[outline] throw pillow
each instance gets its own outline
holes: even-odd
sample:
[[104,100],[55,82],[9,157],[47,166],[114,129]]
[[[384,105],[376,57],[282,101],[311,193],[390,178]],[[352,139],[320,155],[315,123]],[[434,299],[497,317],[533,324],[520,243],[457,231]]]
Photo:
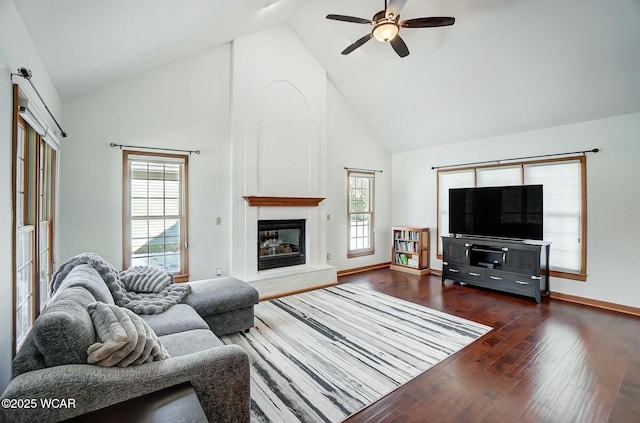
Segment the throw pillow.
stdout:
[[133,266],[126,270],[119,273],[120,279],[127,291],[133,291],[139,293],[156,293],[160,292],[170,284],[173,283],[173,274],[172,274],[160,269],[144,266]]
[[127,309],[114,305],[98,302],[88,305],[88,310],[94,325],[98,340],[87,349],[87,363],[107,367],[116,366],[123,367],[161,360],[170,357],[153,331],[140,316]]

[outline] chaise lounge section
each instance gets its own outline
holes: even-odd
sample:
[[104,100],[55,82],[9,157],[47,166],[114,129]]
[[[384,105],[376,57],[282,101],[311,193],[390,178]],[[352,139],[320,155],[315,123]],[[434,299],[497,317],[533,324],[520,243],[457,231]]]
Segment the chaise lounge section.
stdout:
[[[235,345],[224,345],[217,336],[248,329],[253,326],[253,307],[258,301],[258,292],[247,284],[234,278],[223,278],[191,282],[191,291],[182,302],[161,313],[139,316],[153,332],[151,337],[158,340],[158,348],[164,348],[169,358],[146,362],[137,365],[105,367],[87,363],[89,347],[99,341],[99,331],[89,311],[98,302],[118,311],[111,293],[97,271],[89,265],[80,265],[73,268],[34,324],[13,361],[13,377],[1,399],[34,399],[35,407],[27,408],[0,408],[0,422],[55,422],[80,415],[185,382],[192,385],[209,422],[248,422],[250,409],[248,356],[243,349]],[[42,408],[39,399],[73,399],[73,407],[61,408]]]

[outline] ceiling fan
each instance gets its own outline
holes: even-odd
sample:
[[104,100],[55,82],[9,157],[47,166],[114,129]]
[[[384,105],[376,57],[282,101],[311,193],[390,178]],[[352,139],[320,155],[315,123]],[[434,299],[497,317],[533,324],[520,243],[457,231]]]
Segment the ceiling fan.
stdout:
[[330,14],[325,17],[328,19],[363,24],[368,24],[373,25],[372,31],[368,34],[354,42],[341,52],[343,55],[347,55],[363,45],[372,38],[376,38],[379,42],[389,42],[396,53],[401,57],[406,57],[409,53],[408,47],[399,35],[400,28],[420,28],[446,26],[453,25],[455,21],[455,17],[427,17],[417,18],[400,21],[400,12],[408,0],[389,0],[388,5],[386,0],[385,1],[385,9],[376,13],[372,19],[367,19],[342,15]]

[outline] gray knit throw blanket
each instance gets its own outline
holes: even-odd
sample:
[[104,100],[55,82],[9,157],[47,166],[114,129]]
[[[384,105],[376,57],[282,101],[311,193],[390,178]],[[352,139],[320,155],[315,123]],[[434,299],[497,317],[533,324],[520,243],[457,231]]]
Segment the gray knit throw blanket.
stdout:
[[[98,272],[111,293],[116,305],[132,310],[135,314],[160,314],[175,304],[180,303],[183,298],[191,292],[191,287],[187,284],[162,284],[162,288],[154,292],[137,292],[131,289],[134,285],[123,283],[120,277],[121,273],[111,264],[95,253],[83,253],[67,260],[59,267],[52,277],[51,284],[51,296],[55,293],[71,270],[77,265],[86,264],[90,265]],[[155,275],[158,271],[153,271]],[[126,271],[122,273],[126,275]]]

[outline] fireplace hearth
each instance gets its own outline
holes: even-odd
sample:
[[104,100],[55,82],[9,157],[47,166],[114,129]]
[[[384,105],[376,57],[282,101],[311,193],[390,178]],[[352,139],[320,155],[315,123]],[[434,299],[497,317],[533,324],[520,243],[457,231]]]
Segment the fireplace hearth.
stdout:
[[294,219],[290,220],[258,220],[258,240],[257,244],[258,266],[258,270],[264,270],[290,266],[300,265],[306,263],[305,249],[305,219]]

